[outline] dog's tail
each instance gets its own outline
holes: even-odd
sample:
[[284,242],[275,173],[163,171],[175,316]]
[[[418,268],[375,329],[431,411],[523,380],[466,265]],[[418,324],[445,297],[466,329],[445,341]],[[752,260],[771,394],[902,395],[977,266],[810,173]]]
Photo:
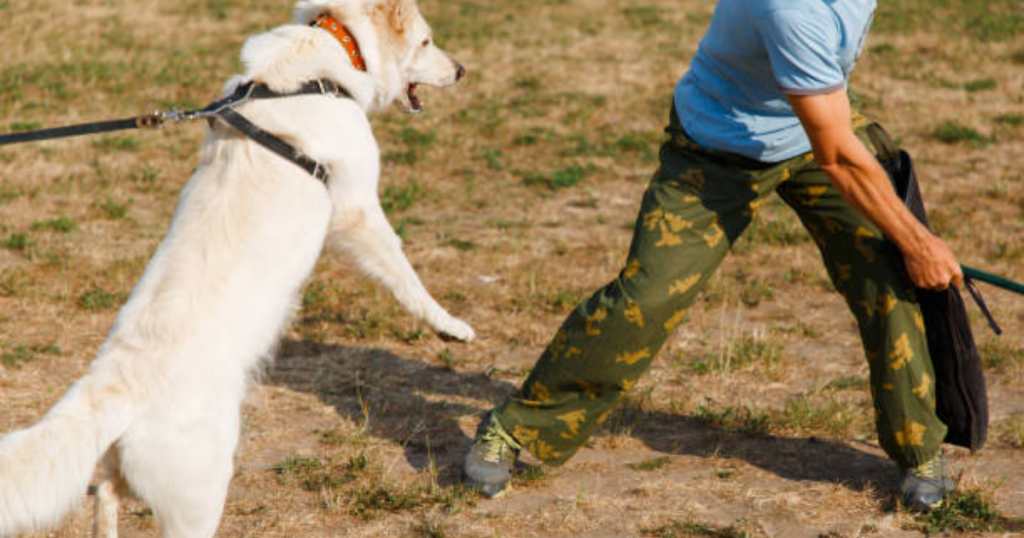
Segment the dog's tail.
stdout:
[[40,423],[29,428],[11,433],[0,439],[0,538],[54,524],[76,507],[84,498],[97,462],[128,427],[132,414],[132,397],[118,372],[95,367],[93,372],[77,382]]

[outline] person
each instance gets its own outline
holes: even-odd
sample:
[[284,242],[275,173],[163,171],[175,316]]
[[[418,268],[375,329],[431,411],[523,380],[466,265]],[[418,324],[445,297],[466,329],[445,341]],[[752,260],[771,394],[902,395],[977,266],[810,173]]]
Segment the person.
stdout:
[[878,439],[883,450],[898,465],[900,494],[905,506],[925,511],[938,505],[954,485],[940,447],[947,429],[935,413],[934,380],[921,314],[912,287],[939,289],[962,284],[962,272],[951,249],[914,218],[896,195],[865,131],[869,121],[852,111],[845,89],[862,48],[875,10],[875,0],[720,0],[688,72],[677,83],[659,166],[643,196],[627,260],[618,277],[576,307],[561,326],[519,390],[487,414],[462,466],[468,483],[492,498],[506,490],[515,459],[524,448],[545,463],[558,465],[570,458],[602,423],[643,372],[766,198],[774,191],[793,208],[814,239],[834,285],[855,315],[869,365]]

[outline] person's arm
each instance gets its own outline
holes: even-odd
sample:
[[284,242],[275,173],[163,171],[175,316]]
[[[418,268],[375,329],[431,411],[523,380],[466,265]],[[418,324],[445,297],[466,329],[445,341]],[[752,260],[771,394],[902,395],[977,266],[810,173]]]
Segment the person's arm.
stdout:
[[929,289],[945,289],[950,284],[961,286],[963,277],[961,268],[950,248],[941,240],[920,224],[895,193],[885,171],[852,131],[850,106],[845,90],[841,89],[829,93],[817,95],[787,95],[792,107],[809,137],[817,164],[826,172],[844,199],[876,225],[902,252],[908,273],[916,286]]

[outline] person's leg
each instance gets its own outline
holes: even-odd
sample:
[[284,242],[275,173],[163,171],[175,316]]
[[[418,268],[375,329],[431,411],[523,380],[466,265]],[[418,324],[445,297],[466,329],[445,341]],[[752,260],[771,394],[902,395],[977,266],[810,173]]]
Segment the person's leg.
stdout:
[[[946,433],[946,427],[937,416],[935,410],[934,375],[925,337],[923,321],[915,296],[913,286],[902,267],[902,259],[894,245],[886,242],[877,228],[843,199],[826,174],[808,160],[792,171],[791,178],[778,187],[779,194],[797,213],[814,238],[835,287],[843,296],[856,318],[870,370],[870,385],[876,413],[876,427],[880,444],[887,455],[903,469],[911,469],[935,461]],[[867,148],[872,145],[862,136]]]
[[558,464],[568,460],[609,415],[612,409],[647,369],[662,344],[685,315],[685,311],[750,220],[751,213],[771,189],[762,187],[764,178],[779,175],[775,168],[762,166],[752,169],[741,166],[754,163],[699,151],[679,133],[662,146],[660,166],[643,198],[626,266],[616,278],[577,307],[564,322],[520,389],[493,412],[492,417],[515,441],[545,463]]

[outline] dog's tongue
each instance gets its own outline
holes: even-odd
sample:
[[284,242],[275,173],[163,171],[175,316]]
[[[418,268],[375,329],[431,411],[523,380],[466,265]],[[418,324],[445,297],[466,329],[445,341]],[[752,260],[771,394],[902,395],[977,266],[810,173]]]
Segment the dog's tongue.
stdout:
[[423,108],[422,103],[416,95],[415,93],[416,91],[417,85],[413,83],[414,84],[409,84],[407,91],[407,96],[409,101],[410,107],[413,112],[417,113],[421,112]]

